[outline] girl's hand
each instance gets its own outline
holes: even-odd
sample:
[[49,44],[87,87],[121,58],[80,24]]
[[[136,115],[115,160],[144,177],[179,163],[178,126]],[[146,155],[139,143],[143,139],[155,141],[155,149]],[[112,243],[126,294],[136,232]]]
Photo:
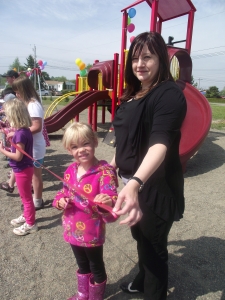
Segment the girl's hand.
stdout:
[[94,202],[98,203],[102,203],[104,204],[112,207],[112,200],[110,196],[106,194],[99,194],[94,198]]
[[12,131],[7,134],[7,139],[12,138],[13,137],[15,132]]
[[72,206],[70,203],[70,199],[68,198],[60,198],[62,199],[58,200],[58,208],[60,209],[64,209],[64,210],[68,208],[71,208]]
[[0,141],[0,150],[3,149],[4,149],[3,143],[4,142]]
[[[139,206],[138,198],[138,194],[139,184],[135,181],[133,180],[128,182],[118,195],[117,201],[113,210],[116,214],[121,215],[125,215],[127,212],[128,214],[127,218],[126,218],[119,223],[121,224],[127,224],[128,226],[132,226],[136,224],[142,217],[142,212]],[[126,204],[122,207],[123,202],[124,203]]]

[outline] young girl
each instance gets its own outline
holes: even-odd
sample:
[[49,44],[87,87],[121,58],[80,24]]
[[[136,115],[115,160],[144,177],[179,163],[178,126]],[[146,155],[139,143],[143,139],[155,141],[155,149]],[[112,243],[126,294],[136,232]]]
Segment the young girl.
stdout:
[[31,186],[33,171],[33,164],[32,160],[17,149],[14,145],[15,145],[23,150],[31,156],[32,156],[33,143],[33,139],[32,134],[29,128],[31,125],[31,120],[27,109],[25,104],[17,98],[9,100],[4,104],[4,108],[7,119],[12,127],[16,129],[12,139],[11,153],[3,148],[3,141],[0,142],[0,152],[2,153],[10,159],[10,165],[14,172],[18,189],[22,202],[24,206],[24,214],[10,222],[14,226],[22,225],[20,227],[14,228],[13,232],[17,235],[26,235],[35,232],[39,229],[35,223],[35,211],[32,196],[31,190]]
[[43,164],[46,151],[46,145],[44,137],[42,133],[43,130],[44,114],[43,108],[39,97],[30,79],[26,77],[20,76],[19,78],[15,79],[12,85],[13,90],[16,92],[16,96],[26,104],[32,123],[30,130],[33,135],[33,155],[34,159],[38,161],[39,163],[34,162],[34,168],[33,181],[32,179],[34,194],[34,199],[33,199],[36,210],[40,209],[44,207],[44,203],[42,197],[43,186],[42,175],[42,171],[41,164]]
[[105,161],[99,160],[95,157],[95,149],[98,144],[96,135],[88,125],[81,123],[72,123],[66,130],[63,139],[63,145],[74,158],[77,161],[70,165],[64,174],[64,180],[68,182],[68,185],[64,184],[63,189],[58,192],[53,202],[53,206],[64,211],[63,216],[64,238],[66,242],[70,243],[79,268],[77,272],[78,288],[78,292],[70,300],[86,299],[99,300],[103,299],[104,292],[107,278],[103,258],[103,246],[105,239],[105,225],[103,219],[98,213],[97,207],[94,202],[100,202],[106,205],[113,206],[117,198],[117,192],[116,188],[118,184],[115,169]]

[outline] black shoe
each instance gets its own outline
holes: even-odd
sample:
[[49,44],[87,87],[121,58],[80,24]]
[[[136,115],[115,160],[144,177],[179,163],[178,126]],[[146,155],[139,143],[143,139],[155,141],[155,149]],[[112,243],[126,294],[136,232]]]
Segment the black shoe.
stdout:
[[39,210],[44,208],[44,202],[42,198],[41,206],[37,207],[35,207],[35,211]]
[[127,283],[125,282],[121,284],[120,287],[123,292],[131,294],[139,293],[142,291],[131,289],[132,283],[133,282]]

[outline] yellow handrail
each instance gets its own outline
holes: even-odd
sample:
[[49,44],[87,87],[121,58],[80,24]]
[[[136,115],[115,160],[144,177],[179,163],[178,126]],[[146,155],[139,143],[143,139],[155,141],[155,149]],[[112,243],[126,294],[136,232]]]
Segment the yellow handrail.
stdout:
[[69,96],[72,96],[80,93],[81,92],[76,92],[75,91],[65,94],[62,96],[55,99],[48,108],[45,114],[44,118],[46,118],[50,116],[51,116],[52,113],[56,106],[62,101]]

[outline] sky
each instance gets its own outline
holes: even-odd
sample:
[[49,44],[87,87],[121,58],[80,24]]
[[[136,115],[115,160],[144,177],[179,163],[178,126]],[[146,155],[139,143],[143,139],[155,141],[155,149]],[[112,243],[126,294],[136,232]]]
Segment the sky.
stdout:
[[[91,64],[97,59],[101,61],[113,59],[114,52],[120,54],[121,42],[122,9],[135,2],[134,0],[49,0],[22,0],[18,1],[10,0],[0,0],[0,18],[1,22],[0,33],[1,38],[0,55],[0,74],[5,73],[17,56],[22,65],[26,62],[26,58],[30,55],[34,56],[35,52],[37,60],[47,61],[44,71],[51,76],[64,76],[68,79],[75,79],[76,74],[80,72],[74,61],[79,57],[86,65]],[[197,10],[195,14],[191,53],[192,63],[193,63],[192,74],[200,89],[206,89],[212,86],[216,86],[221,90],[225,88],[225,0],[191,0]],[[132,33],[128,33],[127,45],[129,49],[130,37],[149,30],[151,9],[145,1],[135,7],[136,15],[131,19],[136,28]],[[162,36],[167,43],[169,36],[173,36],[175,41],[186,39],[187,15],[170,21],[164,22],[162,29]],[[184,42],[176,45],[184,48]]]

